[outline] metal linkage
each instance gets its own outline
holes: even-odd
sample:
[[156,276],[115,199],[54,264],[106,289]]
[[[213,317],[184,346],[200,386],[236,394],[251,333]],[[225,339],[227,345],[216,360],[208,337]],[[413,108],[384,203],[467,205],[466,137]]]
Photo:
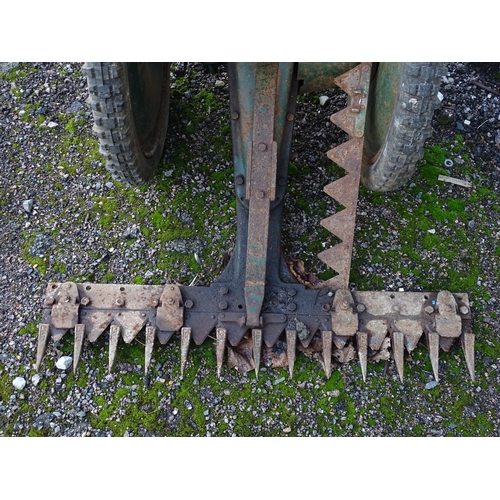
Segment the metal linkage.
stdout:
[[[314,338],[320,338],[325,375],[330,378],[333,362],[344,360],[343,351],[354,348],[357,352],[363,377],[366,381],[368,360],[393,358],[401,380],[403,376],[404,351],[413,352],[422,334],[426,335],[435,379],[439,380],[438,367],[439,346],[447,352],[456,338],[461,338],[468,370],[474,381],[474,337],[470,327],[471,319],[467,294],[408,292],[351,292],[339,289],[335,293],[324,290],[309,290],[299,286],[292,288],[283,286],[265,297],[266,309],[262,314],[262,327],[251,329],[253,358],[257,376],[264,346],[271,347],[285,334],[289,371],[292,378],[298,338],[302,347],[307,348]],[[220,296],[220,286],[204,287],[129,285],[50,283],[46,292],[46,305],[40,325],[36,369],[40,367],[49,334],[57,341],[68,331],[73,330],[75,339],[74,372],[77,367],[85,341],[94,342],[109,328],[109,359],[108,370],[112,370],[120,340],[130,344],[141,331],[145,330],[145,375],[147,376],[156,339],[163,344],[176,332],[180,332],[181,360],[181,377],[185,372],[191,339],[198,345],[204,342],[212,329],[216,327],[216,346],[217,370],[220,377],[226,345],[237,346],[249,328],[245,324],[244,296],[242,292],[230,287],[222,290],[227,303],[223,313],[213,314]]]

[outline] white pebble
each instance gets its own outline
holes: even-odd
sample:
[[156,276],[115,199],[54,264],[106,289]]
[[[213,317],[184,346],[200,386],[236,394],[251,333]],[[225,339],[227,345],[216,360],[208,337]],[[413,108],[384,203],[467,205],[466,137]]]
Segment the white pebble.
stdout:
[[41,377],[39,374],[35,374],[31,379],[31,381],[35,387],[36,386],[40,383]]
[[13,381],[13,385],[15,389],[20,390],[24,389],[24,388],[26,384],[26,380],[22,377],[16,377]]
[[56,363],[56,367],[61,370],[65,370],[71,367],[72,363],[72,357],[68,356],[61,356]]
[[470,125],[471,122],[468,120],[464,120],[464,124],[466,125]]
[[321,106],[323,106],[329,101],[329,97],[327,96],[320,96],[319,98],[319,102]]
[[436,232],[436,230],[434,229],[430,229],[429,228],[428,233],[433,234],[437,233]]
[[58,125],[58,124],[52,121],[50,121],[47,125],[47,127],[52,128],[57,127]]

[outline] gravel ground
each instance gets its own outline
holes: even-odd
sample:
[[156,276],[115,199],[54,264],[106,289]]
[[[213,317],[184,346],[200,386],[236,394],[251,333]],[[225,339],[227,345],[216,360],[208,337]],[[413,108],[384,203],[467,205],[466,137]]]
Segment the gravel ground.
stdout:
[[[473,300],[474,331],[478,338],[476,384],[470,381],[459,347],[442,356],[440,364],[441,381],[436,388],[423,346],[407,363],[404,385],[400,383],[393,364],[369,366],[369,381],[363,384],[356,361],[338,368],[327,382],[317,361],[298,358],[296,379],[289,381],[285,371],[263,369],[261,378],[226,370],[220,382],[215,380],[213,355],[210,346],[194,350],[185,380],[179,378],[177,345],[172,342],[155,353],[151,388],[143,388],[138,344],[130,358],[123,352],[112,375],[106,375],[106,339],[86,347],[77,379],[69,369],[57,369],[56,362],[73,351],[68,334],[60,344],[51,344],[38,375],[33,368],[43,293],[47,282],[70,280],[125,283],[210,282],[222,264],[224,251],[230,251],[235,231],[232,213],[203,212],[205,230],[166,243],[155,235],[159,225],[153,215],[139,215],[138,206],[167,217],[174,213],[183,227],[192,230],[200,217],[188,203],[184,208],[167,204],[161,182],[174,182],[174,192],[189,187],[192,199],[202,198],[202,206],[211,207],[215,202],[231,211],[231,180],[222,189],[202,166],[209,165],[208,171],[223,174],[232,165],[226,149],[227,78],[224,72],[210,76],[191,63],[184,79],[181,65],[174,74],[171,122],[160,181],[146,189],[125,190],[116,185],[104,170],[91,132],[92,120],[86,101],[88,94],[80,63],[19,64],[0,79],[0,244],[0,436],[235,436],[417,436],[499,436],[500,348],[498,310],[499,285],[500,81],[498,64],[450,63],[442,84],[443,105],[429,146],[446,144],[454,166],[447,169],[450,176],[471,180],[479,197],[469,199],[474,211],[468,221],[437,228],[452,238],[460,224],[472,232],[468,261],[445,262],[437,250],[422,249],[422,263],[415,265],[407,254],[399,257],[419,274],[398,274],[398,262],[367,260],[367,255],[398,250],[398,234],[402,223],[395,208],[379,200],[397,200],[389,195],[377,199],[362,190],[359,206],[357,245],[353,260],[359,283],[378,284],[379,289],[423,290],[422,285],[440,286],[443,269],[452,266],[465,276],[473,263],[478,274],[465,290]],[[325,270],[314,259],[315,251],[299,238],[308,232],[311,240],[322,239],[318,215],[310,217],[309,208],[295,201],[304,198],[313,206],[331,171],[325,167],[324,153],[345,138],[330,128],[329,117],[345,100],[336,90],[322,93],[331,99],[323,107],[313,95],[298,102],[297,127],[291,159],[296,166],[309,166],[309,172],[291,189],[284,227],[285,251],[302,258],[317,274]],[[215,95],[215,105],[200,125],[181,115],[183,105],[197,99],[205,88]],[[443,196],[471,196],[466,188],[444,185],[429,190]],[[397,194],[419,206],[418,180]],[[172,181],[174,169],[169,162],[172,156],[183,161],[182,175]],[[388,233],[377,233],[377,220],[389,223]],[[176,250],[174,260],[166,267],[162,254]],[[464,150],[452,150],[458,133],[463,138]],[[222,135],[224,142],[211,145],[209,133]],[[192,262],[195,251],[202,265]],[[319,211],[331,208],[328,199]],[[465,161],[472,170],[460,170]]]

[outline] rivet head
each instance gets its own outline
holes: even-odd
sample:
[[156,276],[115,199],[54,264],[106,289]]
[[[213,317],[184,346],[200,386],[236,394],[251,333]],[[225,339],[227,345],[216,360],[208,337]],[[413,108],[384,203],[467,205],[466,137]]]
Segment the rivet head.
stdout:
[[87,297],[83,297],[81,300],[81,305],[85,306],[89,305],[90,301],[91,300]]
[[358,304],[356,308],[359,313],[365,312],[366,308],[364,304]]
[[194,304],[193,301],[188,299],[188,300],[185,301],[185,306],[187,309],[191,309],[192,308]]
[[287,305],[287,310],[290,311],[295,311],[297,307],[297,305],[296,304],[292,302]]
[[266,151],[267,147],[268,146],[264,143],[260,143],[258,146],[259,151],[264,152],[262,151]]
[[221,295],[225,295],[228,294],[228,287],[224,285],[220,287],[219,292]]
[[219,309],[223,310],[227,309],[228,305],[226,301],[220,301],[218,305]]
[[263,191],[258,191],[257,194],[257,198],[259,199],[263,199],[265,196],[265,192]]
[[328,312],[331,308],[330,304],[326,303],[322,305],[322,310],[326,312]]
[[286,116],[286,120],[289,121],[293,121],[294,119],[294,114],[292,113],[288,113]]
[[167,299],[167,304],[169,305],[173,305],[175,301],[172,297],[171,297]]
[[231,114],[231,117],[233,120],[237,120],[239,117],[239,113],[237,111],[233,111]]
[[240,185],[240,186],[244,184],[245,180],[243,175],[237,175],[235,179],[236,185]]
[[339,305],[340,309],[343,310],[347,310],[349,307],[349,303],[345,300],[343,300]]
[[428,314],[432,314],[434,312],[434,308],[430,305],[424,308],[424,311]]
[[119,297],[115,300],[115,304],[120,307],[124,306],[125,302],[123,298]]
[[157,307],[158,305],[158,300],[154,299],[155,300],[152,300],[149,304],[150,307]]

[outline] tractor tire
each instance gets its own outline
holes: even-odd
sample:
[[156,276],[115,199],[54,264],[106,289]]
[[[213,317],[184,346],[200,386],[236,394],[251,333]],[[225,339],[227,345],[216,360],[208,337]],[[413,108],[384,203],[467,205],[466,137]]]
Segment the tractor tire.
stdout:
[[99,140],[99,149],[105,160],[107,169],[115,180],[130,186],[136,186],[148,183],[155,175],[161,159],[168,126],[170,63],[85,63],[84,68],[87,77],[89,93],[89,102],[94,116],[94,125],[93,129]]
[[371,82],[365,129],[365,140],[361,178],[364,185],[370,190],[383,192],[397,189],[405,185],[415,172],[417,163],[423,156],[425,142],[433,132],[431,124],[434,112],[439,106],[438,92],[441,79],[445,69],[443,63],[377,63]]

